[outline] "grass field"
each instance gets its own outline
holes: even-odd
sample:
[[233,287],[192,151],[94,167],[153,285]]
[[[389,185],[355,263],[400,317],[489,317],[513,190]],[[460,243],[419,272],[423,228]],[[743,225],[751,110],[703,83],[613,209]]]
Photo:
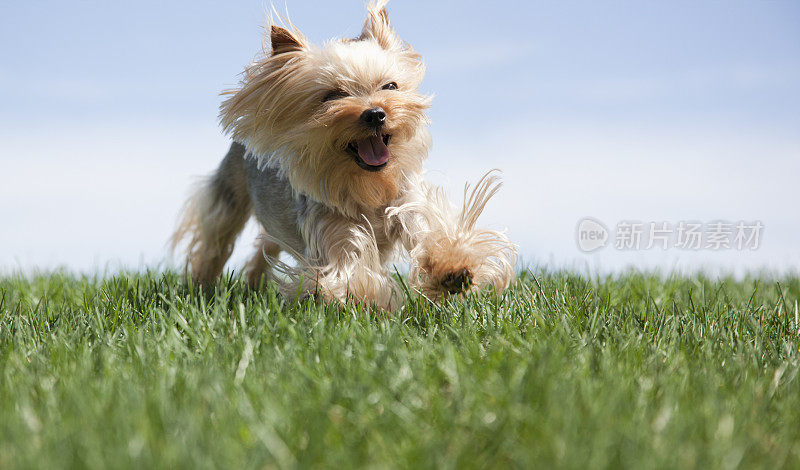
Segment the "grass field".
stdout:
[[174,274],[134,274],[92,279],[64,274],[0,277],[0,468],[285,468],[290,467],[525,468],[761,468],[800,467],[799,278],[724,280],[634,274],[592,279],[567,273],[526,272],[505,296],[476,296],[439,306],[412,299],[405,313],[389,317],[359,307],[286,303],[271,289],[250,292],[239,279],[224,279],[214,292],[201,294]]

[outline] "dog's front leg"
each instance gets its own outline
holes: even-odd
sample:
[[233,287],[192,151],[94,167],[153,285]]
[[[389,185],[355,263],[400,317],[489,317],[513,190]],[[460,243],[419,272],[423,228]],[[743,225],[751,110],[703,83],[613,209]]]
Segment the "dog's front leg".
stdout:
[[475,227],[477,219],[488,201],[500,187],[496,177],[488,173],[470,193],[465,187],[465,200],[460,211],[447,200],[441,189],[422,182],[418,187],[413,201],[386,210],[388,218],[400,227],[402,243],[410,257],[410,280],[413,287],[434,300],[450,295],[490,288],[498,292],[507,288],[514,278],[514,265],[516,257],[516,247],[504,233]]
[[403,297],[397,283],[383,265],[382,250],[389,249],[388,243],[379,231],[378,238],[369,221],[354,221],[326,210],[312,211],[300,229],[307,241],[306,253],[300,269],[294,270],[292,283],[288,288],[295,295],[318,295],[326,299],[335,299],[344,303],[349,299],[391,310],[401,305]]

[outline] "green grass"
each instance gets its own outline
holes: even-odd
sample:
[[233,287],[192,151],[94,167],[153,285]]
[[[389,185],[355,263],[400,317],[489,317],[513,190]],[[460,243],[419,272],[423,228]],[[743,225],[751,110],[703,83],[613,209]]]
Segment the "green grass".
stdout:
[[201,294],[172,273],[86,278],[59,273],[0,279],[0,468],[264,468],[311,467],[500,468],[514,467],[613,468],[800,468],[799,278],[727,280],[634,274],[592,280],[570,273],[524,273],[504,296],[482,295],[438,306],[413,299],[404,314],[389,317],[359,307],[287,303],[271,289],[252,292],[238,278],[222,280],[214,293]]

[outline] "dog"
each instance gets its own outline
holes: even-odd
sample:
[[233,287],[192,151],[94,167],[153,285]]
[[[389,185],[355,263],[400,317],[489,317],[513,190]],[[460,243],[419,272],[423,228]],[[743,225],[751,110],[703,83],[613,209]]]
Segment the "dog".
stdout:
[[[426,69],[421,57],[409,44],[402,42],[388,20],[385,1],[369,3],[362,33],[358,38],[332,40],[319,47],[311,44],[291,22],[269,23],[269,47],[245,69],[237,89],[225,91],[220,114],[221,125],[234,141],[215,173],[203,181],[186,205],[172,240],[173,251],[186,240],[186,269],[194,280],[207,285],[219,277],[246,222],[254,215],[262,228],[253,257],[244,268],[249,282],[257,286],[265,277],[279,282],[284,293],[320,296],[345,302],[348,298],[392,310],[403,304],[403,292],[387,266],[395,256],[405,256],[409,263],[409,286],[433,301],[482,289],[505,290],[513,280],[516,248],[503,232],[476,228],[477,217],[500,186],[497,175],[490,171],[471,191],[466,186],[461,210],[449,203],[441,189],[425,182],[423,168],[431,143],[426,112],[432,100],[418,90]],[[277,259],[282,251],[297,259],[298,267],[289,267]],[[287,275],[275,277],[275,269]]]

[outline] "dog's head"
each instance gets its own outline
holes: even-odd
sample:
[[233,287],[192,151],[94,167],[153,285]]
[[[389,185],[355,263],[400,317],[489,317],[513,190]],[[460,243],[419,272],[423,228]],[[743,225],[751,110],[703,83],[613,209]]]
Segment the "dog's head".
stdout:
[[401,41],[391,26],[383,2],[370,5],[363,31],[359,38],[328,41],[322,48],[311,45],[295,27],[290,30],[272,25],[270,33],[271,50],[246,69],[240,85],[221,106],[221,120],[225,129],[251,152],[270,165],[278,167],[296,190],[351,215],[356,215],[367,208],[381,207],[397,197],[405,179],[420,172],[422,161],[427,157],[428,138],[426,112],[430,99],[419,92],[418,88],[424,75],[424,65],[419,55],[408,45]]

